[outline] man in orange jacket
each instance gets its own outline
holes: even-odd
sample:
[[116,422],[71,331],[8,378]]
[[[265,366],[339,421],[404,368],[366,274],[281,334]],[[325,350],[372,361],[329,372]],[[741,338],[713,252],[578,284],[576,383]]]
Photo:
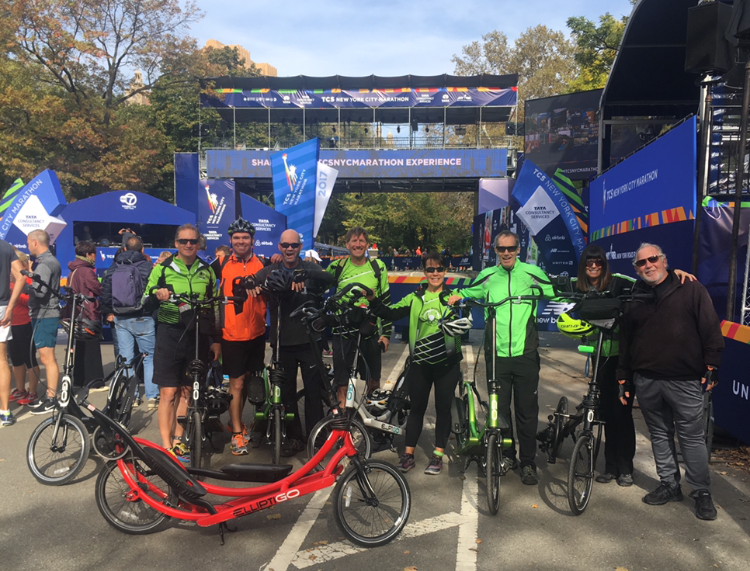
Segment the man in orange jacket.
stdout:
[[[243,455],[248,454],[247,448],[248,436],[246,428],[241,421],[242,414],[247,396],[246,378],[248,373],[252,376],[261,375],[264,367],[266,314],[266,301],[261,297],[249,297],[242,305],[242,311],[238,313],[233,303],[229,303],[224,306],[224,320],[221,340],[223,360],[223,372],[229,376],[231,399],[229,411],[232,435],[231,444],[232,455]],[[256,274],[265,266],[264,262],[253,254],[253,241],[255,229],[250,223],[240,217],[229,226],[228,232],[230,236],[233,253],[229,256],[219,256],[212,265],[219,281],[219,288],[222,296],[232,296],[237,294],[239,278]]]

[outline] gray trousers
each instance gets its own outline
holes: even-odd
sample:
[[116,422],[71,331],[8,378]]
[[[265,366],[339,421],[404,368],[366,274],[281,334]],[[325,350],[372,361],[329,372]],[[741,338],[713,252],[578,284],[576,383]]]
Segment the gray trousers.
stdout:
[[680,475],[674,438],[676,432],[685,465],[686,480],[693,490],[708,490],[710,486],[708,459],[702,420],[702,388],[699,380],[690,381],[678,380],[654,380],[635,373],[634,380],[638,401],[650,434],[657,473],[662,483],[672,486],[680,484]]

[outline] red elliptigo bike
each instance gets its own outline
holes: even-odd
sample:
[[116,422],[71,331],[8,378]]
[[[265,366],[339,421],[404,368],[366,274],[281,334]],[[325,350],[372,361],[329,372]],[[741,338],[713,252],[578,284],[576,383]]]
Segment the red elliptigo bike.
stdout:
[[[231,464],[218,470],[185,467],[155,443],[130,436],[123,428],[86,401],[83,405],[102,422],[110,425],[118,440],[112,445],[122,447],[123,456],[103,467],[96,481],[96,502],[101,513],[110,525],[127,534],[146,534],[161,530],[170,520],[191,521],[202,527],[219,524],[222,546],[228,521],[254,513],[336,484],[332,503],[335,520],[343,535],[356,544],[367,547],[383,546],[399,534],[407,522],[411,507],[410,490],[406,481],[393,465],[377,460],[367,460],[359,456],[350,436],[351,422],[339,412],[340,422],[336,423],[329,438],[316,455],[294,473],[291,465]],[[198,481],[197,477],[224,481],[261,483],[266,485],[241,488],[225,487]],[[314,470],[339,443],[343,442],[320,472]],[[213,505],[206,498],[208,494],[232,499]],[[347,457],[351,462],[345,472],[341,461]]]

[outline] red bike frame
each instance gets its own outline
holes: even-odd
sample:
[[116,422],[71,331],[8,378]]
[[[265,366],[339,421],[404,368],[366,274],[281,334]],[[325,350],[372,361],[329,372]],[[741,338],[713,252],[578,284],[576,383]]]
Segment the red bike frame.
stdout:
[[[118,460],[118,468],[131,490],[127,496],[128,501],[142,501],[157,511],[173,518],[194,521],[201,527],[206,527],[224,522],[260,511],[291,499],[303,496],[333,485],[344,468],[340,463],[344,456],[350,457],[358,455],[348,430],[334,430],[318,453],[299,469],[278,482],[257,487],[245,488],[232,488],[214,485],[201,482],[208,494],[237,498],[225,503],[213,505],[218,513],[210,514],[205,508],[180,499],[179,504],[183,509],[171,507],[154,498],[151,494],[166,500],[169,494],[155,486],[148,479],[134,471],[125,459]],[[341,437],[345,443],[333,456],[322,471],[311,472],[334,447]],[[149,447],[165,451],[159,446],[146,440],[134,438],[141,447]],[[188,473],[184,466],[175,459],[175,464]],[[140,485],[145,485],[150,493],[143,493]]]

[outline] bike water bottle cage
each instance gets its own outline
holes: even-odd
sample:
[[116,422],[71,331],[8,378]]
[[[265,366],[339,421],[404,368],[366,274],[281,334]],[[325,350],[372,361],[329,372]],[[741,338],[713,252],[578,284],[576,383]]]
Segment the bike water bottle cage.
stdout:
[[235,233],[249,233],[253,237],[256,231],[253,225],[249,222],[240,217],[229,225],[227,232],[230,236]]
[[585,337],[594,333],[595,329],[591,324],[585,321],[571,317],[569,313],[566,312],[561,314],[557,319],[557,326],[559,331],[570,338],[577,339]]
[[282,292],[291,290],[292,278],[291,273],[280,270],[272,270],[266,279],[265,285],[268,290],[275,292]]

